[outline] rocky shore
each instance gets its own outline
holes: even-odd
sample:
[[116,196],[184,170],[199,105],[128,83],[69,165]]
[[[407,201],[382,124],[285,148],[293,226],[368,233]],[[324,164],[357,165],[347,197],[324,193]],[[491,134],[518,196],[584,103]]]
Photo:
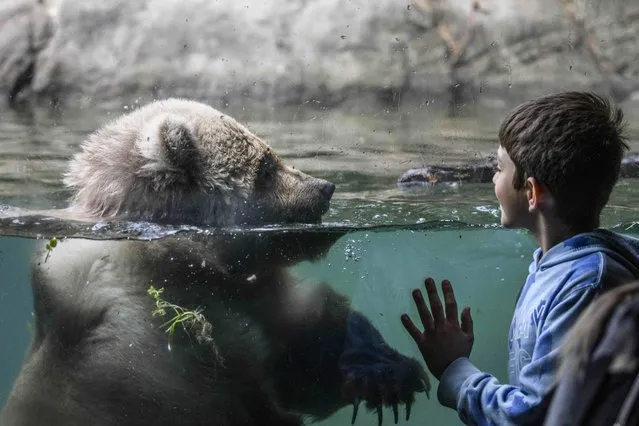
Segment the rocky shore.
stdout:
[[460,105],[515,101],[559,89],[588,88],[607,91],[623,102],[638,89],[639,63],[633,59],[639,54],[639,2],[619,0],[592,0],[583,8],[569,0],[493,0],[485,3],[436,0],[319,0],[267,0],[255,3],[249,0],[109,0],[4,0],[0,10],[0,75],[3,98],[36,98],[46,101],[53,99],[90,105],[111,100],[148,99],[167,96],[187,96],[220,106],[249,104],[375,107],[420,106],[433,97],[453,99]]

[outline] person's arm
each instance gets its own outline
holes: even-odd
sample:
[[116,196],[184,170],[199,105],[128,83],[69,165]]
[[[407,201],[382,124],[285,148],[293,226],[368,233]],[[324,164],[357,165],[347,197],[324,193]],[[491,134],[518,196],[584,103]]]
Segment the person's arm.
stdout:
[[457,409],[461,419],[470,424],[497,424],[501,425],[518,424],[540,420],[536,417],[542,415],[537,408],[554,381],[558,365],[559,345],[578,317],[591,301],[594,295],[593,287],[589,284],[574,289],[551,307],[541,326],[534,351],[531,355],[531,362],[522,369],[519,376],[520,387],[499,383],[495,377],[479,370],[466,358],[460,358],[451,364],[441,377],[438,392],[438,398],[443,405]]
[[[583,284],[569,287],[573,290],[565,295],[559,295],[542,321],[535,349],[531,355],[531,362],[520,371],[520,386],[502,384],[493,376],[480,370],[472,364],[468,358],[469,354],[458,352],[457,355],[435,334],[424,332],[423,337],[415,336],[406,320],[402,318],[406,327],[416,341],[424,358],[432,373],[439,379],[438,398],[443,405],[457,410],[460,417],[466,424],[487,425],[497,425],[524,424],[534,421],[544,414],[540,407],[543,396],[550,390],[556,373],[559,345],[569,329],[594,296],[592,280],[584,280]],[[416,297],[416,303],[421,316],[427,313],[428,309],[422,301],[422,307]],[[441,303],[433,308],[433,298],[428,290],[434,317],[438,316],[437,311],[441,309]],[[438,374],[437,366],[451,359],[446,368]],[[452,287],[447,297],[448,290],[444,288],[444,298],[452,296]],[[464,335],[464,331],[458,327],[458,335]],[[436,369],[431,368],[432,363]]]

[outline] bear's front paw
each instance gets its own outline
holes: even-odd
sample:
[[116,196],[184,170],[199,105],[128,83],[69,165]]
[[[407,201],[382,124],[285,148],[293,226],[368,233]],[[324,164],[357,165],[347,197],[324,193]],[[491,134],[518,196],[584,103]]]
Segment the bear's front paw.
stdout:
[[383,415],[382,406],[392,406],[395,424],[397,424],[399,415],[398,404],[402,403],[406,404],[406,420],[409,420],[415,392],[427,392],[427,397],[431,387],[426,373],[416,360],[404,356],[396,353],[397,360],[382,359],[377,362],[366,362],[361,365],[355,365],[348,367],[342,367],[342,371],[345,375],[345,380],[342,388],[345,399],[353,405],[352,425],[355,422],[360,401],[366,401],[367,408],[371,409],[376,408],[378,417],[378,424],[382,425]]
[[394,423],[398,423],[398,404],[402,403],[406,404],[406,421],[409,418],[415,392],[425,392],[429,397],[430,385],[427,374],[417,360],[405,356],[388,346],[379,333],[364,317],[353,312],[349,318],[348,323],[347,342],[339,363],[342,376],[344,380],[342,387],[343,396],[348,402],[353,404],[352,425],[355,422],[360,401],[365,401],[369,409],[377,408],[378,424],[382,425],[383,415],[382,409],[384,405],[393,407]]

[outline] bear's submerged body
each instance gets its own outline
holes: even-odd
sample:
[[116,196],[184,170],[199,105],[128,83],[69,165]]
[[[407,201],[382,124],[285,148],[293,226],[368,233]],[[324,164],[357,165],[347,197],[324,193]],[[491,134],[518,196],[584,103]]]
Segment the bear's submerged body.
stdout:
[[[361,400],[381,411],[382,405],[412,404],[415,392],[428,391],[428,379],[418,362],[391,349],[366,318],[351,309],[348,300],[325,284],[298,281],[287,269],[300,261],[317,258],[327,251],[338,236],[325,237],[318,233],[228,233],[178,235],[152,241],[67,239],[50,252],[42,246],[34,258],[32,281],[34,296],[35,326],[33,342],[0,420],[1,426],[70,425],[124,426],[145,425],[300,425],[304,416],[323,419],[345,405]],[[72,162],[65,181],[75,194],[66,215],[96,220],[119,219],[207,225],[248,225],[287,222],[318,222],[327,208],[335,186],[285,166],[267,145],[230,118],[205,105],[178,99],[153,103],[119,119],[90,136]],[[195,310],[197,320],[178,324],[168,333],[175,309]]]
[[[277,269],[252,280],[253,272],[243,269],[226,273],[220,264],[215,241],[198,242],[174,237],[154,242],[65,240],[49,254],[43,249],[34,268],[35,311],[37,318],[34,341],[20,381],[14,392],[16,414],[44,418],[39,404],[44,404],[48,425],[201,424],[239,425],[298,424],[278,404],[286,404],[288,396],[276,390],[278,378],[271,373],[286,351],[288,338],[316,325],[326,307],[324,295],[294,299],[298,289],[279,284],[288,282],[287,273]],[[200,308],[210,326],[211,342],[198,341],[199,327],[178,325],[171,338],[162,325],[175,314],[168,307],[164,316],[153,316],[156,300],[147,292],[151,286],[163,290],[162,299],[189,310]],[[341,316],[344,322],[349,311],[346,301],[336,297],[344,310]],[[279,329],[286,321],[298,328]],[[15,424],[35,424],[14,418]],[[287,313],[298,318],[276,318]],[[316,395],[319,402],[330,395]],[[299,294],[312,292],[310,285]]]

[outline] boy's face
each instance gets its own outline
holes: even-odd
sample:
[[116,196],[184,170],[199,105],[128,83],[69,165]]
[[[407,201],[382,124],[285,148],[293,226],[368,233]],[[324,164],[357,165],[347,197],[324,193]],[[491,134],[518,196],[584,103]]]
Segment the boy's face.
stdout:
[[515,165],[504,148],[500,146],[497,152],[497,159],[498,169],[493,178],[493,182],[495,186],[495,194],[500,205],[500,214],[501,225],[508,228],[529,228],[531,217],[528,206],[528,200],[524,189],[516,190],[513,185],[516,168]]

